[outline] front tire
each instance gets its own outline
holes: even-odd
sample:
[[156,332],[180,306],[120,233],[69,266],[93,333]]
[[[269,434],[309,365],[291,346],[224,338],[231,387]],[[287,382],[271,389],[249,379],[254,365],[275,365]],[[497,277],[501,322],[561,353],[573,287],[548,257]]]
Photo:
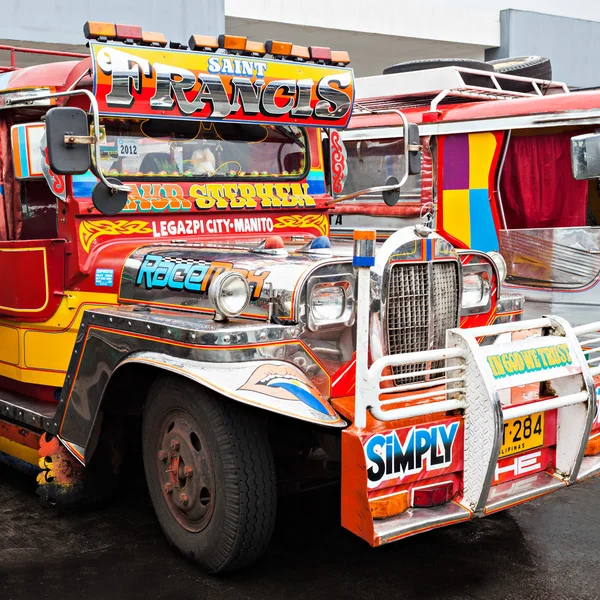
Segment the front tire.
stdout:
[[276,510],[276,486],[273,456],[264,425],[251,410],[226,399],[221,399],[190,381],[174,376],[160,376],[151,389],[143,416],[143,445],[145,473],[152,502],[162,528],[170,543],[211,573],[220,573],[239,569],[255,561],[265,551],[273,532]]

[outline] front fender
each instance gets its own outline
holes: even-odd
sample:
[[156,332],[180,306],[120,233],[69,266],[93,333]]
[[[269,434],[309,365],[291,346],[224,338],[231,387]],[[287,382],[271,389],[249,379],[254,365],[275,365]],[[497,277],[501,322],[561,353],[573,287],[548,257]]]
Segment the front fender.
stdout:
[[261,408],[279,414],[321,425],[343,428],[346,424],[303,372],[297,367],[287,362],[274,360],[252,361],[240,363],[210,363],[176,358],[164,354],[149,352],[140,352],[132,355],[121,362],[118,368],[131,363],[150,365],[188,378],[230,399]]
[[[69,449],[84,463],[90,459],[101,423],[102,408],[109,385],[115,374],[128,365],[140,364],[184,376],[228,398],[276,413],[323,426],[342,427],[346,425],[327,400],[330,388],[329,376],[311,352],[296,337],[297,331],[294,327],[270,324],[251,324],[243,322],[221,323],[174,311],[147,309],[143,311],[122,307],[112,309],[85,311],[51,433],[57,434]],[[310,368],[310,378],[294,364],[299,360]],[[144,398],[145,390],[140,390],[140,403]]]

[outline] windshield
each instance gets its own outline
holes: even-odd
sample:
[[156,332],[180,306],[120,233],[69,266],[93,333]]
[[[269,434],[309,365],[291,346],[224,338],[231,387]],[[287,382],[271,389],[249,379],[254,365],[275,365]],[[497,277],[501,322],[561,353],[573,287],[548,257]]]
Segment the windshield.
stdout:
[[[372,140],[344,140],[347,157],[348,172],[341,195],[350,194],[367,188],[385,185],[388,176],[395,176],[400,182],[404,174],[404,144],[402,139],[374,139]],[[421,179],[420,175],[410,175],[407,181],[400,191],[401,200],[420,199]],[[362,201],[381,201],[381,194],[365,194],[358,199]]]
[[160,177],[197,179],[223,177],[291,177],[301,175],[307,166],[306,138],[301,128],[290,126],[220,123],[167,120],[102,119],[101,166],[104,175],[119,177]]

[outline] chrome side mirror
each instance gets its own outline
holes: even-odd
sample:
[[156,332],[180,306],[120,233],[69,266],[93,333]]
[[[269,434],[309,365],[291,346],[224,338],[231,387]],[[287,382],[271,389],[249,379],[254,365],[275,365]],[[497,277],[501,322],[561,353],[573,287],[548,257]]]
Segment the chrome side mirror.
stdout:
[[600,134],[594,133],[575,136],[571,138],[571,160],[573,177],[577,180],[584,180],[598,178],[600,177]]

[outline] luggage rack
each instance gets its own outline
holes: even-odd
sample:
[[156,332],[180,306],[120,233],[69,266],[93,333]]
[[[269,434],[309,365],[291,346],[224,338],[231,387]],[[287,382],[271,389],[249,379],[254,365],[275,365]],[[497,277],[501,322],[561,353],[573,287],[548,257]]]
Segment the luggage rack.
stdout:
[[0,65],[0,73],[16,71],[23,67],[17,67],[16,62],[17,54],[28,54],[39,55],[49,57],[74,58],[88,58],[90,54],[85,54],[81,53],[55,50],[20,47],[5,45],[0,45],[0,53],[8,52],[10,57],[9,60],[10,65]]
[[[440,104],[480,101],[509,100],[544,96],[554,94],[571,93],[566,83],[477,70],[460,67],[443,67],[443,68],[362,78],[356,79],[356,93],[357,101],[354,108],[354,114],[365,114],[394,109],[403,109],[429,106],[430,111],[436,111]],[[517,91],[510,89],[512,83],[513,88],[515,83],[529,84],[532,88],[527,91]]]

